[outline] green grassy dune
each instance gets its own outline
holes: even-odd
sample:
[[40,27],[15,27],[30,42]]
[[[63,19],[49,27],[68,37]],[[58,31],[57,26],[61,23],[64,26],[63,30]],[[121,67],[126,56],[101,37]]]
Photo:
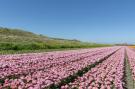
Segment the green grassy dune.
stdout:
[[10,52],[8,53],[21,52],[19,51],[24,52],[31,52],[37,50],[43,50],[43,51],[47,50],[47,51],[55,49],[54,50],[60,49],[59,50],[67,49],[86,48],[100,47],[107,46],[111,46],[106,44],[101,44],[91,43],[83,42],[76,40],[69,40],[65,39],[53,38],[42,35],[35,34],[31,32],[24,31],[19,29],[15,29],[3,28],[1,26],[0,31],[0,53],[1,53],[5,52],[3,53]]

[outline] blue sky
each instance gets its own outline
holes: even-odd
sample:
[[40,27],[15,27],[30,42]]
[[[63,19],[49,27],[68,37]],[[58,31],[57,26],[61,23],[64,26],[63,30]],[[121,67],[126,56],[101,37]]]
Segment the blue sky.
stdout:
[[0,26],[4,27],[15,28],[19,28],[30,31],[35,33],[42,34],[53,37],[72,39],[78,39],[84,41],[94,42],[109,43],[135,43],[135,1],[133,0],[0,0]]

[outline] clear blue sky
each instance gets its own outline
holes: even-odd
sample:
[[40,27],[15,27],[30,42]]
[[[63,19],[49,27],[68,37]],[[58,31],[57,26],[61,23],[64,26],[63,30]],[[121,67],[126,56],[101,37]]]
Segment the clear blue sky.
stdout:
[[48,36],[55,37],[73,39],[78,39],[84,41],[96,42],[109,43],[121,43],[125,42],[130,43],[135,43],[135,1],[133,0],[0,0],[0,26],[4,27],[19,28],[40,34],[43,34]]

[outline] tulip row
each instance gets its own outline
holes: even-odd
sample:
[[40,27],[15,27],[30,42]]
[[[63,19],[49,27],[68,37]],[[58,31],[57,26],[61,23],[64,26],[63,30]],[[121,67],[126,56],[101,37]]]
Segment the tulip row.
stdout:
[[124,48],[122,48],[122,49],[118,51],[107,59],[95,67],[93,68],[81,77],[79,77],[73,82],[63,86],[61,86],[61,89],[114,89],[112,88],[117,89],[124,89],[124,85],[123,81],[124,73]]
[[135,81],[135,53],[132,49],[126,48],[128,60],[130,65],[130,69],[132,70],[132,76]]
[[84,68],[99,61],[119,49],[121,47],[110,47],[106,48],[102,48],[90,49],[79,50],[75,51],[75,50],[70,51],[56,52],[40,53],[36,54],[10,55],[4,55],[0,57],[0,76],[1,80],[0,81],[2,81],[0,85],[1,88],[21,88],[19,89],[25,88],[29,88],[38,89],[46,87],[52,84],[58,84],[62,79],[66,78],[71,75]]

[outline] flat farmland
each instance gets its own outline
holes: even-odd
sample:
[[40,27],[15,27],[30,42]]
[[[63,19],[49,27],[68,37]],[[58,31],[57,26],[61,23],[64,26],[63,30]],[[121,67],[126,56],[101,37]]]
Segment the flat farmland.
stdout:
[[123,46],[116,46],[112,47],[106,47],[98,48],[84,49],[65,51],[46,52],[42,53],[34,53],[16,54],[4,55],[0,55],[0,89],[134,89],[135,81],[135,54],[134,49],[129,47]]

